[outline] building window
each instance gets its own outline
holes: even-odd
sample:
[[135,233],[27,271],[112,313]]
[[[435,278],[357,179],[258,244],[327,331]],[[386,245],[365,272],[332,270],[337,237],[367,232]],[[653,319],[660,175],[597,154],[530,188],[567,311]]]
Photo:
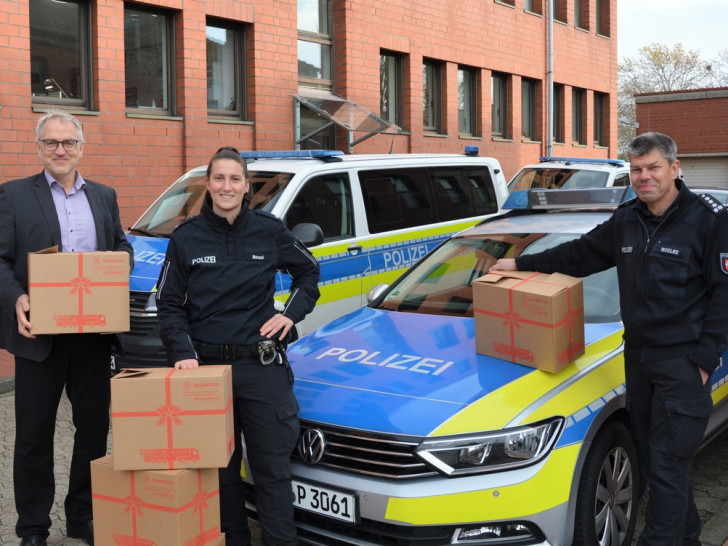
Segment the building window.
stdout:
[[442,72],[440,63],[432,60],[425,60],[423,64],[423,127],[424,131],[438,133],[442,133]]
[[244,32],[228,25],[212,21],[207,23],[206,30],[207,71],[207,101],[208,115],[219,117],[232,117],[243,120],[246,116],[246,103],[244,79]]
[[552,138],[554,142],[564,143],[564,88],[563,84],[554,84],[553,88],[552,105],[553,103],[552,114]]
[[150,110],[157,114],[174,114],[174,91],[172,83],[174,79],[174,55],[173,18],[169,12],[134,9],[127,6],[124,11],[125,61],[125,79],[126,107],[131,109]]
[[521,104],[522,138],[529,140],[539,140],[538,136],[537,121],[537,83],[535,80],[523,78],[521,84]]
[[507,5],[513,7],[515,7],[515,0],[495,0],[497,4],[498,3],[499,3]]
[[610,8],[610,0],[596,0],[596,30],[597,34],[608,37],[610,36],[610,19],[611,15]]
[[508,138],[508,112],[509,108],[508,93],[508,87],[509,79],[508,75],[494,72],[491,79],[492,87],[491,93],[492,107],[492,133],[494,137],[503,138]]
[[458,130],[460,134],[473,136],[477,134],[477,73],[475,69],[464,67],[458,67]]
[[551,4],[553,16],[554,20],[564,23],[567,23],[567,0],[551,0]]
[[574,16],[575,22],[575,26],[581,29],[589,30],[590,26],[589,16],[590,14],[589,7],[589,0],[574,0],[574,6],[575,12]]
[[586,98],[586,93],[584,89],[572,88],[572,140],[574,144],[586,144],[584,126],[585,120],[584,109]]
[[402,67],[402,60],[401,56],[392,53],[382,52],[380,56],[380,116],[387,121],[402,128],[403,121],[402,80],[403,82]]
[[541,15],[543,14],[543,0],[524,0],[524,9],[525,11]]
[[603,146],[607,146],[606,133],[606,127],[607,95],[603,93],[599,93],[595,92],[593,104],[594,110],[594,140],[596,145]]
[[329,0],[298,0],[298,65],[299,83],[311,87],[331,89],[332,85],[332,42]]
[[90,65],[89,56],[90,46],[88,14],[88,5],[85,1],[69,0],[29,0],[30,37],[30,70],[32,99],[34,103],[44,103],[90,107]]

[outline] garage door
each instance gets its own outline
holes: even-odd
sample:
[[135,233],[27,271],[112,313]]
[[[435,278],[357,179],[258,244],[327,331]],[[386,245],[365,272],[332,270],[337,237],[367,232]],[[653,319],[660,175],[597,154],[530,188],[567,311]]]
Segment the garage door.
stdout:
[[686,183],[691,187],[710,187],[728,189],[728,158],[721,157],[719,158],[680,158],[681,166]]

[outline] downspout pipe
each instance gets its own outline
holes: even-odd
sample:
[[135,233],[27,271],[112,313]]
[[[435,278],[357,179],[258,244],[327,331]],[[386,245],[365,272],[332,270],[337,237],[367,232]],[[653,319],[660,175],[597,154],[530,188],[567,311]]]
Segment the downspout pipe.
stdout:
[[547,36],[547,129],[547,139],[546,137],[547,146],[546,155],[550,157],[553,156],[553,135],[554,119],[553,121],[554,105],[553,58],[553,38],[554,0],[547,0],[548,6],[548,10],[547,25],[548,29]]

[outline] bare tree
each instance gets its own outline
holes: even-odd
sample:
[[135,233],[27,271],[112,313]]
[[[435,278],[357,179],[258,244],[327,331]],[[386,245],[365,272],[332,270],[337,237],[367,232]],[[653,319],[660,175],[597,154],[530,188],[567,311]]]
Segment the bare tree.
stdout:
[[[627,146],[637,133],[636,116],[634,94],[694,89],[713,86],[716,81],[716,72],[719,62],[708,63],[701,58],[699,52],[685,49],[680,43],[670,48],[661,44],[653,44],[640,48],[637,57],[627,57],[619,64],[618,73],[619,90],[618,99],[618,147],[620,155],[624,155]],[[728,78],[728,51],[723,51],[723,63],[720,68]]]

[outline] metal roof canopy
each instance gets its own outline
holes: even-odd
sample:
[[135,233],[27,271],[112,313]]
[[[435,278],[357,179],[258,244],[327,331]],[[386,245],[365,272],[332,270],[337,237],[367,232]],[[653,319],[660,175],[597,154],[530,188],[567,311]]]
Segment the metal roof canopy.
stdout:
[[[334,124],[348,131],[348,153],[351,154],[355,145],[377,134],[406,134],[406,131],[376,115],[354,102],[329,92],[313,89],[300,89],[298,94],[292,95],[297,103],[295,110],[295,125],[296,149],[300,149],[300,144],[311,137]],[[302,137],[299,105],[305,106],[330,121],[329,122]],[[359,132],[366,132],[367,134],[355,140],[354,131]]]

